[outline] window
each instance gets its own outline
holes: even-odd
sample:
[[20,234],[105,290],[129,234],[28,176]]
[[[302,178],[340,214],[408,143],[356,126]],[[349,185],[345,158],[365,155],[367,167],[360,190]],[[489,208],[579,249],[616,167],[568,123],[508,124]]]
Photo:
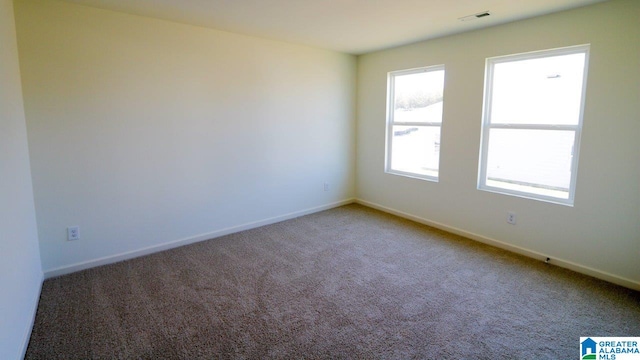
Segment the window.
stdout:
[[440,130],[442,122],[443,108],[443,96],[445,71],[443,66],[438,66],[392,72],[388,74],[388,94],[387,107],[388,111],[387,132],[387,146],[385,170],[389,173],[426,179],[434,181],[438,180],[440,146]]
[[573,205],[574,197],[586,79],[589,45],[487,59],[485,82],[485,94],[479,179],[478,189],[526,197],[569,205]]

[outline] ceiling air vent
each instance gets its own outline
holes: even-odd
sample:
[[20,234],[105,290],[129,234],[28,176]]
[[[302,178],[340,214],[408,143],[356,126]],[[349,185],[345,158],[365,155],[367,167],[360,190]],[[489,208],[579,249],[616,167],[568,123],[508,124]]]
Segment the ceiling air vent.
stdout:
[[463,21],[468,21],[475,20],[481,18],[486,17],[491,15],[489,11],[486,11],[478,13],[471,15],[466,16],[459,18],[458,19],[458,20]]

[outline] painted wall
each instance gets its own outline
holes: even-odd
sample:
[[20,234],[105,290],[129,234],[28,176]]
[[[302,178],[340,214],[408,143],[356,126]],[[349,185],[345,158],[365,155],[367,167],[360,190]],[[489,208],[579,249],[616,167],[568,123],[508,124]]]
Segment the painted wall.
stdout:
[[[369,204],[402,213],[478,239],[502,242],[507,248],[524,250],[551,257],[553,262],[640,289],[640,129],[640,2],[633,0],[615,0],[573,10],[364,55],[358,58],[357,197]],[[575,205],[571,207],[486,192],[477,190],[485,59],[490,57],[590,43],[591,51]],[[440,183],[428,182],[384,173],[386,84],[387,71],[446,64],[446,78],[441,146]],[[517,226],[506,224],[507,210],[517,213]]]
[[12,0],[0,0],[0,290],[0,359],[17,359],[22,358],[28,342],[39,296],[42,279],[32,184],[28,150],[26,127],[16,40],[13,4]]
[[[55,1],[20,0],[15,3],[18,37],[43,269],[50,276],[198,240],[326,207],[354,197],[355,151],[355,57],[349,55]],[[66,242],[66,227],[80,225],[80,241]],[[329,183],[329,191],[324,191],[324,182]]]

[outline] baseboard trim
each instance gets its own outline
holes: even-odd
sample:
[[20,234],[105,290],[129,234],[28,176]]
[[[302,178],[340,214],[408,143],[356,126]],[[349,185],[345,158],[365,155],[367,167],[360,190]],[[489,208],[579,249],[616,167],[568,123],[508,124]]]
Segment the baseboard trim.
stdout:
[[496,247],[532,258],[544,261],[548,258],[552,259],[551,264],[600,279],[638,291],[640,291],[640,282],[589,267],[566,260],[560,259],[552,255],[542,253],[477,234],[458,228],[417,216],[395,209],[372,202],[361,199],[355,199],[356,203],[391,214],[410,220],[455,234]]
[[27,351],[36,317],[39,301],[42,289],[42,285],[44,281],[44,273],[41,273],[40,276],[38,289],[31,300],[31,304],[33,304],[33,307],[31,317],[31,321],[27,325],[25,329],[23,334],[22,345],[22,350],[21,354],[20,359],[24,359]]
[[87,269],[118,262],[174,248],[199,242],[216,238],[238,232],[248,230],[267,225],[322,211],[350,204],[355,202],[355,198],[350,198],[340,201],[282,215],[248,223],[190,237],[180,239],[144,248],[90,260],[74,264],[46,270],[44,274],[45,279],[56,277]]

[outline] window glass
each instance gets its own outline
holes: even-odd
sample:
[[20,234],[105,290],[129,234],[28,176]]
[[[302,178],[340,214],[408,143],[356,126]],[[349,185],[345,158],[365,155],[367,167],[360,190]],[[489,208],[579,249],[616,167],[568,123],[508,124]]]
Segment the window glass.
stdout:
[[487,174],[487,184],[492,186],[551,196],[563,199],[568,199],[571,180],[571,172],[572,154],[575,135],[573,131],[540,130],[496,129],[491,129],[488,153]]
[[400,71],[389,73],[388,80],[388,114],[386,172],[395,174],[422,178],[437,181],[439,169],[440,141],[440,130],[443,114],[444,66],[432,67]]
[[574,54],[498,63],[494,65],[493,74],[493,90],[491,108],[491,122],[507,124],[567,124],[576,125],[579,121],[583,80],[585,53]]
[[486,190],[572,205],[574,200],[579,146],[582,123],[583,95],[585,91],[588,54],[588,45],[540,52],[487,59],[481,155],[478,189]]

